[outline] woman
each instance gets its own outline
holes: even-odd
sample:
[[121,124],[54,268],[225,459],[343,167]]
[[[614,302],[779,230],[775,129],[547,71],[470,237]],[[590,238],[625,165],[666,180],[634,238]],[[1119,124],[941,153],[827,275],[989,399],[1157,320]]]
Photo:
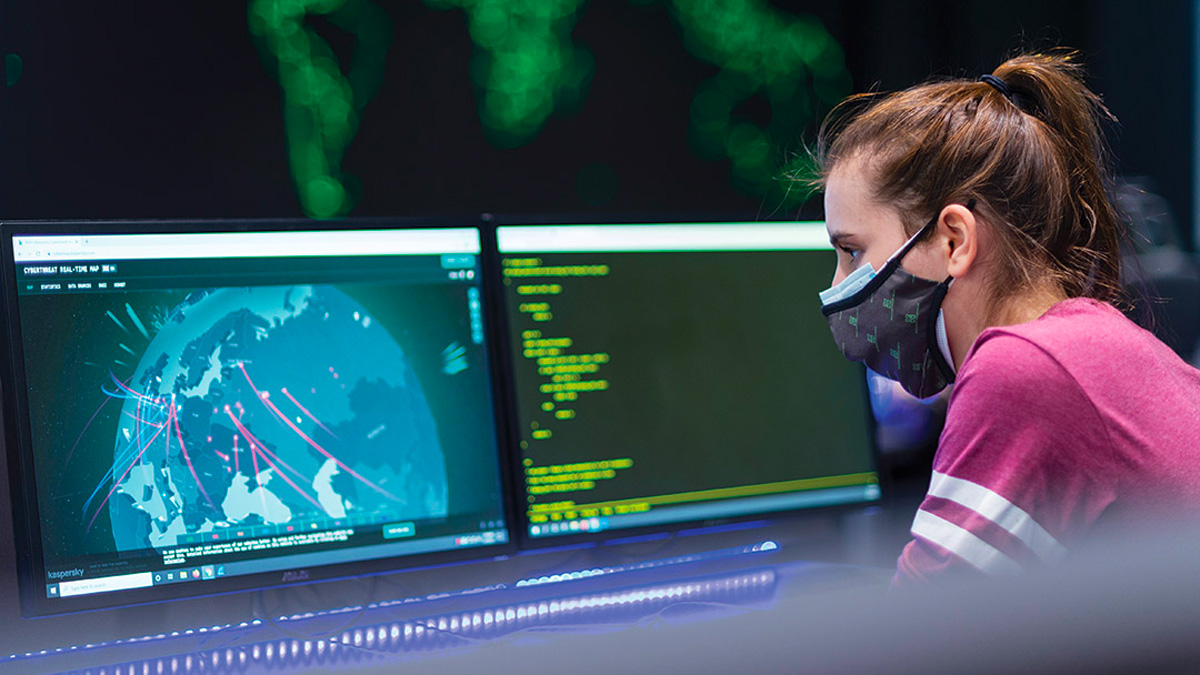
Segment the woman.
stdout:
[[913,523],[913,538],[899,559],[897,583],[922,580],[962,569],[998,573],[1051,563],[1103,528],[1127,526],[1141,518],[1178,517],[1200,504],[1200,373],[1114,307],[1121,302],[1119,250],[1123,227],[1109,196],[1101,120],[1110,117],[1099,98],[1085,86],[1080,68],[1070,53],[1019,55],[977,81],[932,82],[868,102],[824,128],[820,156],[828,231],[839,256],[833,287],[821,294],[822,306],[842,353],[898,381],[914,396],[929,396],[954,383],[927,494]]

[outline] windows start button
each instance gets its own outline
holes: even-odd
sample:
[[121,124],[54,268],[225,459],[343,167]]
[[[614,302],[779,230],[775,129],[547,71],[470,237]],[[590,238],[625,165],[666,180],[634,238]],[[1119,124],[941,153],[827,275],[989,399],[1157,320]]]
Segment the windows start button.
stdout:
[[388,524],[383,527],[383,535],[385,539],[395,539],[409,537],[415,535],[415,527],[413,522],[403,522],[401,523]]

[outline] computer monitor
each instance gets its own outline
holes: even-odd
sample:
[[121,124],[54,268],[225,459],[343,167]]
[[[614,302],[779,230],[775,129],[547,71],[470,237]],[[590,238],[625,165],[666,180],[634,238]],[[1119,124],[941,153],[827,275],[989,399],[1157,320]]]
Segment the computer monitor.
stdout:
[[881,497],[871,441],[863,369],[840,356],[818,307],[817,291],[829,285],[835,262],[823,223],[632,224],[628,225],[506,225],[496,229],[514,384],[526,537],[533,541],[630,528],[663,528],[683,523],[714,522],[806,508],[874,502]]
[[278,223],[4,224],[0,226],[6,326],[5,419],[25,615],[39,615],[167,599],[411,566],[484,553],[509,541],[494,399],[493,364],[482,297],[481,237],[477,227],[404,227],[373,222],[335,226],[305,221]]

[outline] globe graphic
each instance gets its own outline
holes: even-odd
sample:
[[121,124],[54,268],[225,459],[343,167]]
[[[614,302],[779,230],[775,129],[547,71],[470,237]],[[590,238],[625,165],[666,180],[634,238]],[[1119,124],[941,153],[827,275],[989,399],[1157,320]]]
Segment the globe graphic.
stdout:
[[333,286],[232,287],[194,293],[168,313],[121,392],[124,399],[114,450],[114,467],[128,467],[108,508],[116,549],[123,551],[177,546],[188,535],[236,529],[259,532],[296,523],[307,529],[445,517],[447,510],[447,484],[444,458],[430,407],[407,357],[391,335],[360,304]]

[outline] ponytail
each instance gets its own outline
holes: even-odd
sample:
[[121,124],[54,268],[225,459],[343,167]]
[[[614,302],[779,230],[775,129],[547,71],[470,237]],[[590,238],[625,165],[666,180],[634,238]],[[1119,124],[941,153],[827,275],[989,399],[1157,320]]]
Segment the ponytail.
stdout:
[[998,299],[1050,277],[1068,297],[1083,296],[1122,305],[1119,248],[1124,228],[1109,195],[1111,183],[1108,152],[1101,124],[1115,121],[1098,96],[1087,88],[1076,53],[1058,51],[1016,56],[979,81],[959,80],[927,83],[882,97],[856,97],[841,103],[823,126],[817,155],[823,183],[839,161],[852,157],[865,158],[877,200],[897,205],[910,233],[949,203],[976,199],[978,211],[997,234],[1000,258],[993,285]]

